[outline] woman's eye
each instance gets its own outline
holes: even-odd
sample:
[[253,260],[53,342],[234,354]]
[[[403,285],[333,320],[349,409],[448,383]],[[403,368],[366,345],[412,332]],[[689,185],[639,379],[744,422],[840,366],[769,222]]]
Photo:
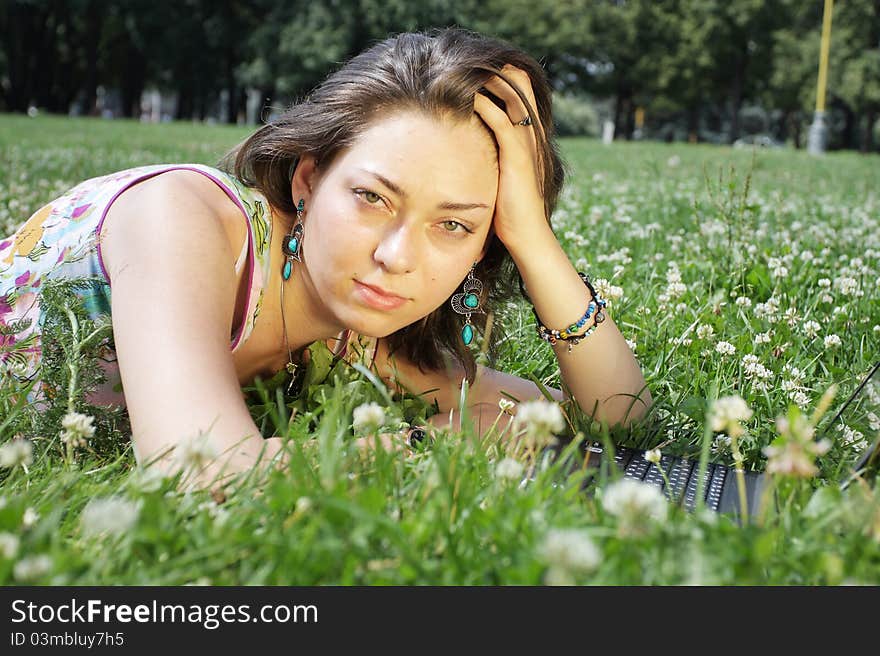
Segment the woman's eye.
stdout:
[[356,189],[355,192],[358,195],[369,204],[374,205],[382,200],[382,196],[374,192],[362,189]]
[[442,223],[446,232],[450,234],[454,234],[462,236],[469,234],[473,234],[474,230],[470,229],[465,225],[457,221],[451,220],[447,220]]

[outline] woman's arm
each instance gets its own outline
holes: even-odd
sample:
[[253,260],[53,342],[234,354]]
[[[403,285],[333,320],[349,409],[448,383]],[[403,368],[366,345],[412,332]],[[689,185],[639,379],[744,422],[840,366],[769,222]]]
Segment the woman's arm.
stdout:
[[[280,440],[264,440],[247,410],[229,347],[235,300],[234,251],[223,223],[228,221],[211,197],[214,184],[195,172],[169,172],[140,183],[120,196],[108,212],[101,239],[112,290],[112,321],[118,362],[133,433],[134,452],[141,465],[152,462],[169,473],[186,464],[193,466],[185,481],[200,487],[220,482],[279,452]],[[198,453],[185,457],[176,447],[202,433],[207,433],[206,446],[219,456],[203,468],[195,469]]]
[[[542,323],[549,328],[560,330],[577,321],[587,308],[591,296],[549,226],[546,216],[539,169],[537,139],[543,128],[540,120],[525,126],[518,122],[529,114],[523,101],[507,83],[496,75],[484,86],[506,103],[503,111],[480,92],[475,95],[474,109],[494,133],[499,146],[499,184],[493,228],[512,256]],[[607,317],[592,334],[568,351],[568,343],[560,341],[554,346],[562,378],[583,411],[602,421],[611,426],[628,424],[644,416],[653,401],[634,355],[611,318]],[[502,72],[518,86],[534,109],[536,103],[528,74],[508,64]]]

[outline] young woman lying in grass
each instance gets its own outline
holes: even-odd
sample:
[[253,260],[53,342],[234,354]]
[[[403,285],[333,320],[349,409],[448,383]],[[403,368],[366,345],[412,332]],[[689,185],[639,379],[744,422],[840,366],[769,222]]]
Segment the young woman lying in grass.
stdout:
[[[553,138],[550,88],[539,63],[512,45],[461,30],[449,29],[431,34],[402,34],[377,44],[351,60],[304,99],[241,143],[217,168],[190,164],[145,166],[87,180],[41,209],[10,238],[0,242],[0,323],[35,319],[16,339],[27,341],[28,376],[39,376],[40,284],[50,278],[92,274],[105,281],[82,293],[91,314],[112,317],[113,339],[106,344],[102,360],[108,382],[89,401],[126,407],[137,461],[171,469],[173,448],[194,434],[205,433],[220,457],[200,474],[204,484],[273,460],[283,450],[281,437],[262,438],[243,398],[241,386],[302,362],[310,344],[323,340],[341,357],[350,357],[352,341],[370,341],[375,369],[389,384],[426,395],[441,411],[430,420],[436,426],[456,425],[460,384],[469,380],[469,411],[482,431],[494,422],[504,392],[521,401],[542,397],[535,383],[479,365],[471,352],[492,310],[523,292],[533,305],[543,338],[554,344],[562,379],[580,408],[612,427],[642,418],[652,401],[634,355],[587,278],[575,270],[552,231],[549,220],[565,177]],[[45,403],[36,384],[30,400]],[[500,331],[488,335],[491,354]],[[564,401],[563,391],[550,389],[556,401]]]

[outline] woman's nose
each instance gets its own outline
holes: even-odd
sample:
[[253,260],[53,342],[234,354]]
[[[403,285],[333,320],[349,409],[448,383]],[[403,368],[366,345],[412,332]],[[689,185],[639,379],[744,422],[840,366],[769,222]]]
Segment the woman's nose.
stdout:
[[414,270],[418,255],[418,232],[416,226],[401,220],[389,226],[381,236],[374,253],[374,258],[390,273],[400,274],[410,272]]

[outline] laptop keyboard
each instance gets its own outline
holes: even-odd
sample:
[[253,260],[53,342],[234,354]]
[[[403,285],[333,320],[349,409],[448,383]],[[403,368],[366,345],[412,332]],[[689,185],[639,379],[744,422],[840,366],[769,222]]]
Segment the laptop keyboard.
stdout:
[[[644,482],[659,487],[671,501],[676,501],[683,496],[684,507],[692,511],[696,505],[697,492],[699,485],[699,462],[667,455],[662,456],[658,467],[645,459],[642,451],[619,446],[615,451],[615,462],[623,472],[625,477]],[[729,470],[726,466],[708,463],[704,476],[703,493],[706,506],[717,512],[720,506],[723,488]],[[668,488],[661,472],[661,467],[669,480]]]

